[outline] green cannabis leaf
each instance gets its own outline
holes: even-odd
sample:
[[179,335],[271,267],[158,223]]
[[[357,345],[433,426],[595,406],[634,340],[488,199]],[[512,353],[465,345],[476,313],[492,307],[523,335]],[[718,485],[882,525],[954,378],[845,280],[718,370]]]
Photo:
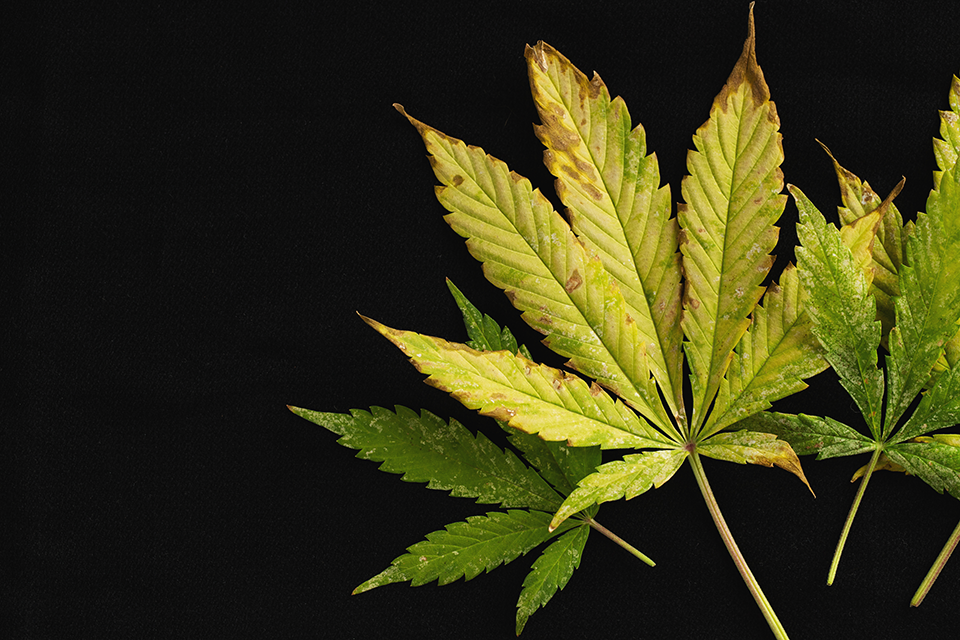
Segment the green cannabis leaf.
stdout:
[[[661,185],[656,156],[647,150],[643,127],[633,125],[624,100],[611,96],[598,75],[588,78],[555,49],[542,42],[525,50],[530,85],[541,122],[535,129],[569,219],[556,212],[546,197],[499,160],[406,114],[426,144],[447,222],[461,236],[491,282],[503,290],[526,322],[545,335],[544,344],[567,360],[566,365],[595,382],[534,361],[504,342],[496,325],[476,312],[465,310],[471,343],[461,344],[364,320],[404,352],[432,385],[519,434],[514,443],[565,498],[555,509],[547,533],[527,536],[529,516],[487,516],[434,534],[371,583],[468,577],[506,561],[567,528],[602,502],[635,496],[665,483],[688,460],[712,517],[745,582],[777,638],[788,637],[731,536],[704,472],[700,457],[785,468],[806,482],[797,456],[787,442],[761,431],[722,431],[806,386],[803,380],[827,368],[812,329],[796,269],[788,266],[777,283],[765,288],[784,204],[780,122],[756,58],[752,4],[743,52],[693,140],[677,216],[671,217],[669,186]],[[519,614],[534,610],[562,585],[578,563],[585,533],[576,528],[551,543],[524,584]],[[577,475],[550,464],[550,455],[528,438],[553,446],[635,450],[617,461],[579,465]],[[464,555],[472,557],[470,569],[443,564]],[[692,395],[684,398],[684,361]],[[447,483],[463,495],[476,490]]]
[[[957,123],[960,112],[960,83],[955,76],[950,93],[951,112],[941,112],[941,139],[933,143],[940,171],[934,172],[934,187],[915,223],[905,223],[892,201],[902,187],[903,181],[883,200],[866,184],[832,158],[841,189],[840,229],[829,223],[799,189],[791,188],[800,210],[798,268],[809,297],[806,305],[826,358],[863,415],[870,436],[829,418],[765,414],[753,416],[740,425],[771,432],[790,442],[797,454],[817,453],[819,459],[871,452],[870,461],[853,475],[862,480],[842,532],[828,575],[828,584],[832,584],[847,537],[872,473],[883,468],[915,475],[937,490],[960,498],[960,442],[955,435],[927,434],[960,423],[960,359],[958,353],[960,314],[960,178]],[[918,606],[960,537],[959,525],[911,603]],[[889,350],[880,366],[877,352],[882,343]],[[919,395],[921,399],[910,417],[904,415]]]
[[[508,431],[512,443],[534,467],[528,467],[510,449],[502,450],[483,434],[474,435],[454,419],[447,422],[424,410],[419,414],[400,406],[393,411],[374,406],[370,411],[354,410],[347,414],[326,413],[291,407],[293,412],[342,436],[337,443],[359,450],[358,457],[382,462],[380,470],[402,474],[406,482],[427,482],[427,488],[450,491],[453,496],[474,498],[479,502],[510,509],[506,512],[492,512],[447,525],[445,529],[428,534],[425,541],[414,544],[385,570],[354,589],[355,595],[394,582],[409,582],[416,587],[436,580],[441,586],[462,578],[469,580],[525,554],[553,538],[560,537],[546,548],[522,586],[515,628],[519,636],[530,615],[567,584],[579,562],[591,528],[603,534],[652,567],[652,561],[594,519],[598,510],[592,503],[569,515],[576,516],[556,529],[549,528],[551,517],[579,481],[601,463],[598,447],[569,448],[565,443],[546,441],[500,424]],[[472,348],[480,350],[499,349],[502,353],[529,354],[506,327],[502,328],[489,316],[483,314],[448,280],[448,285],[462,313]]]

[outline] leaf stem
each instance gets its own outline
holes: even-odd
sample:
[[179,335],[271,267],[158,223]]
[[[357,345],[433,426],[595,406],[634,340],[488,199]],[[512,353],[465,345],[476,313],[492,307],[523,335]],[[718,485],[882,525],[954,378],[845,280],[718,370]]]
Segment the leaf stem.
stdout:
[[960,522],[956,527],[922,582],[913,597],[910,604],[914,607],[919,606],[927,594],[951,555],[960,540]]
[[832,585],[834,581],[841,556],[850,530],[866,488],[882,452],[882,447],[878,446],[874,451],[871,458],[866,471],[862,478],[861,483],[846,520],[832,560],[828,574],[827,583],[828,586]]
[[775,636],[779,640],[789,640],[786,632],[746,562],[733,537],[731,532],[720,511],[719,506],[711,489],[695,447],[691,443],[689,450],[689,459],[696,479],[711,515],[725,545],[750,592],[753,596]]
[[583,519],[591,527],[608,538],[639,559],[651,567],[655,566],[655,562],[630,544],[589,516],[584,516]]

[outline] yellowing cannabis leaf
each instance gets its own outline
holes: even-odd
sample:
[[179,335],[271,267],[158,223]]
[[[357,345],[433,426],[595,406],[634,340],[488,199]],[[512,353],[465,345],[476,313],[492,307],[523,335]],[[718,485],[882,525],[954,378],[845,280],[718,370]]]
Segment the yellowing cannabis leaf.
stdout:
[[[570,445],[647,450],[601,466],[581,479],[549,522],[551,531],[597,503],[636,496],[663,483],[688,459],[715,521],[775,635],[787,637],[729,535],[698,456],[784,468],[806,482],[798,458],[787,443],[769,434],[745,430],[722,432],[804,386],[803,380],[827,367],[804,309],[804,296],[794,268],[789,267],[761,304],[778,234],[775,223],[784,210],[781,138],[777,113],[756,60],[752,8],[743,53],[694,138],[677,218],[671,218],[669,189],[661,184],[655,155],[647,152],[643,127],[632,123],[623,99],[613,98],[598,75],[589,78],[545,42],[526,49],[528,75],[541,123],[535,128],[570,222],[555,211],[543,195],[501,161],[410,116],[396,104],[421,135],[438,181],[437,197],[448,213],[444,219],[461,236],[491,282],[503,290],[528,324],[545,335],[544,343],[595,383],[533,361],[511,350],[485,351],[366,320],[406,354],[432,385],[449,392],[465,405],[525,433]],[[691,403],[683,399],[683,354],[690,366]]]

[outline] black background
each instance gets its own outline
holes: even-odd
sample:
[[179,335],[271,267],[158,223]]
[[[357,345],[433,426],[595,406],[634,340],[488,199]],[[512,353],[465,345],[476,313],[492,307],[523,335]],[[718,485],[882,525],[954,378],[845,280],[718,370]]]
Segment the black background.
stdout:
[[[512,635],[515,602],[533,555],[467,583],[415,588],[397,584],[351,598],[349,592],[430,531],[490,508],[403,482],[337,446],[333,435],[288,413],[285,403],[331,411],[402,404],[489,430],[491,424],[427,385],[399,352],[357,319],[356,310],[394,326],[459,340],[465,335],[443,279],[448,276],[482,309],[509,325],[540,359],[558,366],[444,223],[422,142],[390,103],[401,101],[412,115],[503,159],[552,197],[552,179],[543,167],[522,55],[524,44],[544,39],[625,98],[677,199],[690,140],[739,55],[746,29],[747,2],[513,2],[499,3],[309,3],[113,3],[12,13],[2,19],[3,144],[2,243],[5,383],[0,454],[1,636],[12,638],[207,638],[262,637],[397,638],[506,638]],[[815,137],[884,196],[905,175],[899,206],[906,215],[923,208],[935,164],[930,147],[960,56],[956,2],[891,3],[760,0],[756,9],[758,57],[781,115],[786,177],[829,214],[839,201],[833,170]],[[949,565],[920,609],[906,604],[960,516],[956,501],[911,478],[881,472],[870,485],[833,587],[825,586],[827,566],[856,487],[847,480],[865,458],[804,462],[817,499],[783,470],[705,461],[716,496],[747,559],[792,638],[950,637],[960,586],[960,559]],[[689,469],[683,468],[669,483],[632,501],[606,504],[598,518],[659,562],[652,570],[599,536],[592,536],[574,579],[528,624],[524,638],[767,638],[770,633],[719,539]],[[781,407],[861,423],[829,371]],[[792,257],[796,211],[791,201],[784,216],[776,272]]]

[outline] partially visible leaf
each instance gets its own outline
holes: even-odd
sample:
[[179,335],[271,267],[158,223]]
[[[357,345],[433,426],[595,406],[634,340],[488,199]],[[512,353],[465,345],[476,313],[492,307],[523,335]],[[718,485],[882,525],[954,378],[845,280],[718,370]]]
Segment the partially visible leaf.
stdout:
[[790,190],[796,200],[800,216],[797,232],[802,245],[796,249],[801,280],[810,296],[806,308],[814,321],[813,331],[824,347],[826,359],[838,374],[841,383],[858,405],[873,434],[878,437],[881,429],[884,382],[883,372],[877,365],[877,351],[881,336],[881,324],[876,319],[876,302],[869,289],[869,284],[863,272],[857,268],[850,250],[842,242],[839,230],[826,222],[822,215],[800,190],[791,186]]
[[688,174],[680,187],[686,204],[679,205],[678,216],[682,232],[681,247],[686,285],[682,322],[693,393],[693,432],[699,431],[733,355],[733,351],[749,325],[749,316],[763,293],[762,282],[774,262],[770,254],[779,238],[775,223],[785,209],[781,166],[783,154],[778,115],[756,58],[752,13],[748,35],[741,56],[711,108],[710,117],[693,136],[696,149],[687,155]]
[[868,471],[872,472],[883,471],[887,471],[903,473],[906,471],[902,466],[893,462],[885,453],[881,453],[876,463],[873,467],[872,471],[870,471],[870,463],[861,466],[853,475],[850,481],[854,482],[866,475]]
[[600,446],[586,447],[570,447],[564,442],[546,441],[538,436],[511,428],[509,438],[512,444],[522,451],[525,459],[537,469],[541,476],[553,485],[564,498],[571,493],[582,478],[591,473],[603,462]]
[[905,441],[939,429],[960,424],[960,364],[938,376],[934,385],[922,398],[920,403],[906,423],[894,436],[890,441],[895,443]]
[[955,367],[960,361],[960,325],[958,325],[958,332],[949,340],[945,346],[944,356],[935,364],[934,371],[941,371],[949,367]]
[[872,248],[875,243],[876,236],[881,220],[881,212],[877,210],[858,219],[840,228],[841,240],[851,253],[855,267],[863,271],[868,282],[872,284],[874,276]]
[[408,548],[408,552],[393,560],[390,567],[357,587],[352,593],[357,594],[391,583],[410,581],[412,586],[418,586],[437,580],[440,585],[446,585],[463,577],[469,581],[484,571],[488,572],[501,565],[508,563],[557,534],[548,529],[549,515],[538,511],[512,510],[505,513],[491,512],[483,516],[470,516],[466,521],[449,524],[444,529],[427,534],[426,539]]
[[803,310],[803,294],[795,268],[789,264],[781,276],[781,286],[771,285],[765,294],[763,304],[755,309],[752,323],[736,348],[734,358],[722,382],[714,406],[702,432],[704,438],[726,428],[747,416],[769,408],[772,402],[802,390],[808,386],[802,381],[828,368],[819,343],[811,332],[811,319]]
[[393,329],[369,319],[364,320],[401,349],[421,372],[428,375],[427,383],[448,392],[466,406],[529,433],[535,433],[545,440],[566,440],[574,446],[599,445],[604,448],[640,448],[672,446],[667,440],[622,403],[612,399],[596,384],[589,386],[581,379],[505,351],[479,352],[467,346],[412,332]]
[[583,478],[574,492],[569,495],[555,515],[550,526],[554,529],[571,516],[591,505],[624,498],[630,499],[652,488],[658,488],[673,476],[682,464],[688,454],[685,449],[672,449],[626,455],[622,460],[610,462],[600,466],[596,472]]
[[445,219],[459,235],[466,237],[470,253],[483,264],[486,278],[505,291],[526,322],[548,336],[544,343],[559,354],[570,359],[567,365],[591,377],[629,403],[666,434],[681,440],[664,408],[646,360],[645,349],[637,334],[637,324],[628,314],[623,297],[598,258],[590,256],[567,224],[538,190],[533,190],[528,180],[510,171],[506,164],[407,115],[423,138],[435,173],[444,186],[437,188],[437,198],[450,213]]
[[[943,140],[934,138],[934,151],[940,171],[934,171],[934,189],[939,191],[942,177],[944,172],[956,166],[960,151],[960,80],[955,75],[952,80],[949,96],[950,111],[940,111],[941,126],[940,131]],[[960,325],[957,331],[945,346],[945,353],[936,363],[934,369],[939,372],[960,362]]]
[[796,415],[771,412],[761,412],[737,423],[735,427],[772,434],[788,442],[798,456],[816,454],[818,460],[852,455],[872,451],[876,448],[876,443],[854,429],[829,417],[822,418],[803,414]]
[[558,589],[562,590],[571,578],[573,571],[579,567],[584,547],[589,536],[590,526],[581,525],[565,533],[547,547],[534,563],[532,569],[523,582],[523,588],[517,605],[518,609],[516,619],[516,634],[519,636],[529,618],[537,609],[546,605]]
[[957,331],[957,323],[960,318],[960,193],[960,175],[955,168],[943,172],[939,191],[932,191],[927,202],[927,212],[918,214],[915,231],[908,240],[906,260],[900,271],[900,295],[895,301],[896,325],[890,332],[890,355],[888,359],[889,383],[884,436],[889,436],[900,417],[927,382],[934,364],[943,352],[944,347]]
[[678,423],[685,423],[682,393],[681,333],[679,321],[682,287],[677,219],[670,219],[670,185],[661,187],[656,155],[646,155],[645,133],[640,125],[633,129],[627,108],[622,98],[611,99],[606,86],[596,73],[591,80],[555,49],[542,42],[525,50],[532,93],[542,124],[535,129],[546,148],[543,161],[556,178],[557,194],[567,207],[572,229],[600,259],[623,293],[630,314],[638,324],[638,337],[646,347],[650,366]]
[[516,339],[508,328],[499,326],[491,316],[481,313],[448,278],[447,284],[463,316],[466,329],[470,340],[466,344],[472,348],[481,351],[487,351],[506,350],[512,353],[520,353],[526,357],[531,358],[529,351],[525,346],[518,346]]
[[755,464],[770,467],[775,465],[795,475],[814,493],[803,472],[800,461],[788,442],[772,434],[745,430],[719,433],[697,445],[697,453],[711,458],[743,464]]
[[918,442],[935,442],[956,447],[960,447],[960,434],[934,434],[930,436],[921,436],[913,439]]
[[877,212],[880,222],[876,230],[876,242],[871,243],[870,250],[872,257],[871,267],[872,271],[871,290],[877,301],[877,314],[882,323],[884,340],[894,322],[893,298],[899,294],[898,273],[903,260],[905,241],[902,216],[893,201],[903,186],[903,181],[883,200],[868,184],[840,165],[826,146],[822,145],[832,161],[838,178],[843,206],[838,208],[842,231],[870,214]]
[[527,507],[552,512],[560,505],[562,499],[538,474],[524,464],[509,450],[503,451],[481,433],[475,437],[455,419],[447,422],[424,410],[420,415],[399,405],[395,413],[379,407],[372,407],[370,412],[352,409],[351,414],[326,413],[291,407],[294,413],[341,436],[337,443],[350,448],[359,449],[358,457],[384,463],[379,468],[386,472],[403,474],[403,480],[410,482],[428,482],[427,488],[450,491],[453,496],[475,498],[480,503],[497,503],[505,507]]
[[949,96],[950,111],[940,111],[941,122],[940,127],[940,134],[943,140],[934,138],[934,153],[940,170],[934,172],[934,188],[939,190],[943,172],[950,169],[956,165],[960,151],[960,79],[955,75],[952,80]]
[[902,466],[907,473],[918,477],[940,493],[946,491],[955,497],[960,498],[960,447],[934,440],[927,442],[906,442],[890,446],[884,450],[891,461]]

